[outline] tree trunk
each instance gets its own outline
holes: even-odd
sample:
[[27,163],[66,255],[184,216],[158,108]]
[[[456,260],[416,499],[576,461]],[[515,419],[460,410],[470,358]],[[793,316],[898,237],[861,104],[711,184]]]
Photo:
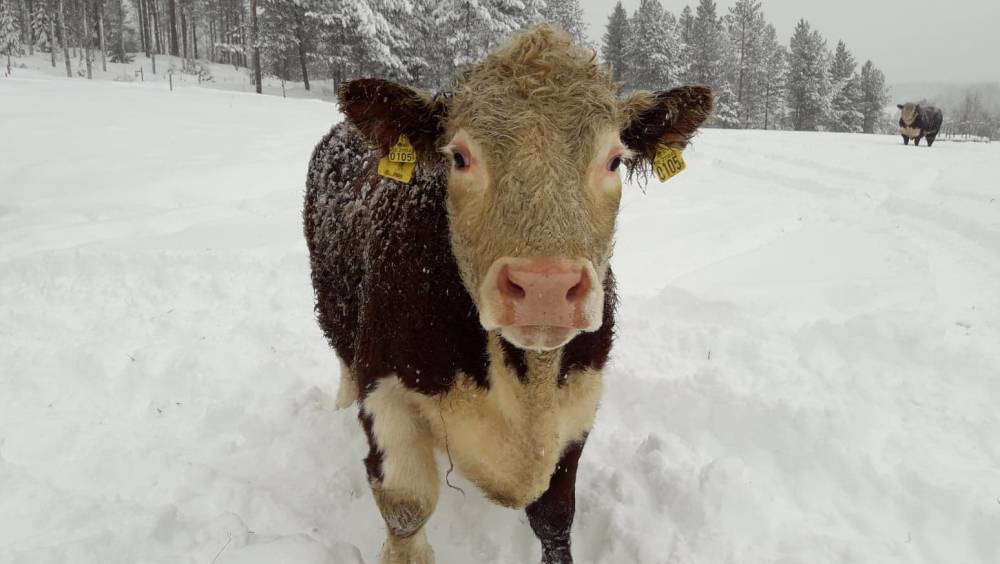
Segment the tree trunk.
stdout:
[[68,77],[72,78],[71,63],[66,30],[65,21],[63,0],[58,0],[58,16],[61,39],[67,76]]
[[88,6],[89,0],[82,0],[81,3],[82,27],[82,38],[87,71],[87,78],[92,80],[92,65],[91,42],[88,12]]
[[[146,37],[146,20],[144,10],[144,4],[142,0],[135,0],[137,18],[140,43],[140,47],[147,58],[149,54]],[[119,0],[119,33],[120,47],[123,52],[124,49],[124,0]]]
[[196,26],[197,17],[191,17],[191,34],[193,53],[193,58],[198,60],[198,48]]
[[306,53],[304,43],[301,39],[298,43],[298,47],[299,57],[305,90],[309,92],[310,87],[307,68]]
[[296,36],[298,47],[299,58],[305,91],[309,91],[310,89],[307,66],[307,54],[304,29],[301,19],[302,15],[296,12]]
[[[118,31],[119,52],[123,53],[125,52],[124,30],[124,0],[119,0],[118,5],[118,22],[119,26]],[[144,27],[145,19],[140,8],[137,12],[140,36],[141,47],[144,52],[148,55],[144,33],[145,31]]]
[[33,6],[31,0],[22,0],[22,31],[24,42],[28,44],[29,55],[34,55],[34,44],[35,42],[33,26],[31,24],[31,18]]
[[104,0],[99,0],[98,24],[99,42],[102,59],[102,71],[107,72],[106,57],[106,46],[104,28]]
[[159,14],[154,0],[152,0],[150,9],[153,15],[153,21],[155,40],[155,53],[163,53],[161,35],[159,24]]
[[769,117],[770,101],[770,90],[771,86],[769,81],[766,85],[765,97],[764,128],[765,132],[768,128]]
[[52,68],[56,68],[56,17],[48,17],[49,26],[48,39],[50,51]]
[[179,56],[180,52],[179,51],[176,16],[176,0],[168,0],[169,20],[169,38],[170,42],[169,47],[169,54],[175,56]]
[[253,57],[253,69],[256,93],[262,94],[261,75],[262,76],[259,49],[257,45],[257,35],[258,31],[257,22],[257,0],[250,0],[251,20],[251,35],[250,39],[252,47]]
[[182,55],[184,59],[188,59],[188,51],[187,20],[186,15],[183,9],[180,11],[181,33]]

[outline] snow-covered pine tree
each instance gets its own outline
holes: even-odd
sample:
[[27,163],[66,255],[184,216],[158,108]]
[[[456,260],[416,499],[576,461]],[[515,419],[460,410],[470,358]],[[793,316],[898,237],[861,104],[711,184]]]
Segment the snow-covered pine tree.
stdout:
[[436,0],[415,0],[411,14],[401,14],[406,21],[396,23],[406,31],[408,47],[403,59],[414,85],[431,90],[442,90],[453,73],[454,56],[446,41],[448,34],[441,24],[443,20],[442,15],[438,8],[440,2]]
[[22,50],[26,46],[29,55],[34,55],[34,48],[35,44],[32,26],[31,25],[31,8],[29,2],[25,0],[17,0],[19,4],[19,25],[21,33]]
[[685,46],[693,43],[694,25],[694,15],[689,5],[685,5],[678,18],[677,27],[678,38]]
[[313,4],[310,0],[261,0],[261,10],[259,42],[264,63],[268,71],[285,80],[301,80],[306,91],[310,90],[308,65],[309,53],[313,51],[318,31],[318,22],[309,15]]
[[[112,17],[109,21],[109,26],[111,30],[111,40],[108,49],[109,61],[116,63],[131,63],[135,58],[126,50],[125,0],[116,0],[113,2]],[[140,26],[143,20],[139,19]],[[138,33],[142,33],[140,28]]]
[[878,124],[884,112],[885,107],[889,100],[889,96],[885,82],[885,76],[869,59],[862,67],[860,76],[862,125],[864,133],[875,133]]
[[735,102],[739,127],[754,127],[758,115],[762,113],[763,99],[763,70],[765,66],[763,45],[765,22],[759,0],[738,0],[729,10],[726,20],[728,35],[732,51],[731,63],[732,68],[728,78],[735,95]]
[[21,54],[21,29],[14,8],[10,2],[0,3],[0,55],[6,56],[6,66],[5,75],[10,77],[11,71],[11,58]]
[[315,12],[321,27],[319,31],[323,45],[317,52],[326,54],[325,58],[335,83],[358,76],[376,76],[403,81],[410,79],[405,63],[399,56],[406,48],[407,44],[404,32],[387,18],[386,14],[395,9],[406,9],[409,3],[402,0],[317,0],[318,6]]
[[709,124],[719,125],[718,116],[726,116],[726,125],[733,125],[730,118],[736,114],[735,109],[731,105],[735,103],[735,96],[720,96],[727,92],[725,75],[727,47],[723,21],[718,17],[714,0],[700,0],[695,12],[694,18],[690,23],[690,32],[684,31],[689,40],[685,53],[685,58],[688,62],[684,82],[710,85],[716,94],[716,109]]
[[861,132],[863,127],[863,114],[860,109],[861,88],[860,79],[855,70],[857,65],[853,56],[843,41],[839,41],[830,65],[830,81],[832,92],[830,114],[827,127],[832,131],[845,132]]
[[578,0],[546,0],[541,10],[543,20],[560,26],[571,35],[578,44],[587,46],[587,26],[583,19],[583,10]]
[[676,21],[673,15],[665,11],[659,0],[641,0],[639,6],[630,18],[628,27],[629,31],[626,41],[626,57],[630,63],[625,74],[626,88],[630,90],[659,90],[666,89],[677,80],[674,62],[680,55],[679,44],[675,34]]
[[763,122],[759,125],[764,129],[779,129],[784,127],[786,114],[786,86],[788,70],[788,54],[784,46],[779,43],[775,28],[770,24],[766,24],[762,41],[765,64],[763,77],[764,89],[764,107]]
[[38,47],[44,51],[50,51],[54,48],[52,40],[49,36],[49,30],[50,16],[48,7],[45,1],[36,0],[33,6],[33,10],[31,14],[30,25],[32,29],[32,35]]
[[689,5],[685,5],[678,17],[676,31],[678,39],[680,51],[680,57],[676,65],[681,81],[686,81],[690,73],[690,61],[693,48],[694,30],[694,15]]
[[829,112],[830,90],[826,44],[819,32],[811,29],[810,25],[803,19],[799,20],[790,42],[789,57],[789,71],[787,93],[787,101],[793,128],[797,130],[816,130],[823,124]]
[[449,33],[448,45],[455,52],[454,67],[459,68],[473,64],[509,37],[513,33],[543,20],[541,10],[544,5],[543,0],[444,0],[441,4],[442,25]]
[[609,16],[603,37],[601,54],[605,64],[609,67],[613,78],[616,82],[622,82],[627,71],[628,67],[626,55],[626,43],[629,32],[628,18],[625,10],[619,0]]

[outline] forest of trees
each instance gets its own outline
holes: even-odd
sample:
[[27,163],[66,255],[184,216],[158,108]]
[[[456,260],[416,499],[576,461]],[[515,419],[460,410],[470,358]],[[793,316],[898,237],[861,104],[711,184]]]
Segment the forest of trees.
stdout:
[[[579,0],[0,0],[0,53],[9,56],[36,50],[51,53],[51,65],[64,64],[67,75],[91,76],[92,65],[131,61],[134,56],[150,58],[154,68],[157,53],[246,67],[259,91],[261,74],[303,83],[306,90],[317,76],[335,83],[358,76],[382,76],[432,90],[446,88],[456,72],[484,55],[512,32],[544,20],[559,24],[582,43],[589,43]],[[694,82],[712,85],[717,94],[717,109],[711,124],[717,127],[875,132],[893,127],[884,110],[889,101],[885,75],[869,60],[860,65],[842,40],[832,47],[807,21],[799,20],[787,45],[781,42],[774,27],[766,20],[761,0],[739,0],[725,13],[719,13],[714,0],[700,0],[675,15],[664,9],[660,0],[642,0],[631,15],[618,3],[611,9],[600,45],[592,45],[626,90],[657,89]]]
[[608,18],[600,54],[627,89],[649,88],[654,85],[697,82],[711,85],[717,93],[717,105],[713,124],[720,127],[739,128],[815,130],[873,133],[884,127],[883,111],[889,101],[885,76],[870,60],[860,65],[842,41],[831,50],[822,35],[804,20],[799,20],[788,45],[781,44],[774,26],[767,22],[760,0],[739,0],[722,15],[713,0],[701,0],[693,7],[687,6],[676,16],[664,10],[659,0],[641,0],[635,12],[629,16],[619,1]]

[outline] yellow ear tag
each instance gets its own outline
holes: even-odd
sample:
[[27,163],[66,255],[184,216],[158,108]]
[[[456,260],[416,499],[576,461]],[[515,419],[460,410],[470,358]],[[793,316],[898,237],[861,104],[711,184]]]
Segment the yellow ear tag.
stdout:
[[401,134],[396,144],[392,146],[387,156],[382,158],[379,162],[378,167],[378,173],[382,176],[389,178],[408,184],[411,180],[416,161],[416,153],[414,148],[409,141],[406,135]]
[[685,169],[686,165],[683,158],[681,150],[673,148],[667,145],[660,145],[656,156],[653,161],[654,169],[661,182],[665,182]]

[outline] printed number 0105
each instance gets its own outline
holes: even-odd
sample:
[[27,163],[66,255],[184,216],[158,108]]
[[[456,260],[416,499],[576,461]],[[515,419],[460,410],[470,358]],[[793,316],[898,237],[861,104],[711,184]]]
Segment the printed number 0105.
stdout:
[[683,170],[684,166],[679,160],[676,155],[671,155],[665,158],[659,159],[655,162],[656,173],[662,178],[668,178],[677,174]]
[[416,158],[415,152],[411,150],[405,150],[401,151],[391,150],[388,156],[390,161],[400,163],[408,163],[415,162]]

